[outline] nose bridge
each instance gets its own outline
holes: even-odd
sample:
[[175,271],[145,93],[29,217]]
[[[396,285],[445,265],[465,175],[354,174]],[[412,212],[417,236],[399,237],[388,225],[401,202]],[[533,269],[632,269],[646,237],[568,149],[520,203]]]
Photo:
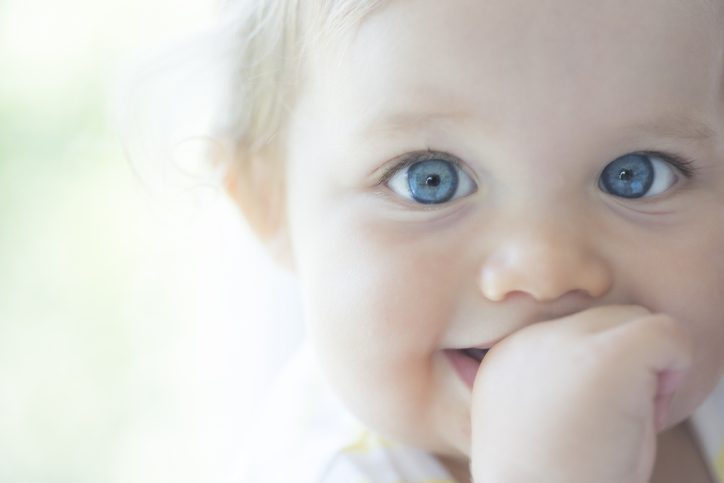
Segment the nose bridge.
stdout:
[[[606,262],[595,249],[593,237],[585,225],[577,223],[575,215],[558,213],[554,216],[538,213],[538,216],[530,216],[525,219],[518,217],[506,217],[508,221],[498,232],[496,244],[492,247],[483,263],[480,282],[483,295],[491,301],[501,301],[514,292],[525,292],[540,301],[549,301],[557,299],[569,292],[582,291],[593,297],[598,297],[609,291],[612,281],[610,270]],[[518,219],[517,223],[511,224],[510,219]]]

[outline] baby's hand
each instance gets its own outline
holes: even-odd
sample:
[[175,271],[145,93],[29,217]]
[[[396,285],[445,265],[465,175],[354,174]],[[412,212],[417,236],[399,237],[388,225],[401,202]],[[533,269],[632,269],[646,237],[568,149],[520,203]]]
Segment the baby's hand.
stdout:
[[472,471],[474,483],[568,483],[647,483],[651,475],[656,449],[656,433],[664,428],[669,401],[691,362],[691,341],[676,320],[664,315],[653,315],[641,306],[607,306],[595,308],[556,320],[531,325],[511,335],[494,346],[485,357],[475,380],[472,401]]

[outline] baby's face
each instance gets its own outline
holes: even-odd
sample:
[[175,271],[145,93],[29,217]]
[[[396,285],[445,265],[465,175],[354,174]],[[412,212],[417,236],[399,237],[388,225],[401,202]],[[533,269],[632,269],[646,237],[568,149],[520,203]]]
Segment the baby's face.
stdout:
[[366,20],[341,56],[314,65],[291,120],[286,178],[289,231],[311,334],[324,370],[344,403],[366,424],[390,438],[453,456],[469,455],[471,379],[478,361],[458,349],[489,346],[525,326],[605,304],[635,304],[676,317],[696,343],[694,367],[673,401],[670,424],[685,418],[702,402],[721,374],[724,362],[724,121],[722,95],[724,30],[717,9],[704,0],[657,1],[501,0],[393,1]]

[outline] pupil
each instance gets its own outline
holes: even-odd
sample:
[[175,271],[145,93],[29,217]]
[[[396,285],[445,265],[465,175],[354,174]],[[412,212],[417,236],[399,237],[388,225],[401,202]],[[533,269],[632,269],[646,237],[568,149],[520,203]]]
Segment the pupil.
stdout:
[[451,163],[444,160],[436,159],[421,161],[411,165],[407,173],[407,180],[410,192],[414,200],[420,203],[427,204],[438,204],[447,202],[453,198],[458,188],[458,178],[455,166]]
[[620,157],[608,164],[604,169],[599,179],[599,186],[606,192],[616,196],[629,199],[640,198],[646,195],[653,184],[655,175],[655,170],[651,160],[647,156],[636,153],[632,153]]
[[430,187],[437,187],[440,183],[440,176],[438,175],[432,175],[427,177],[426,181],[426,185]]

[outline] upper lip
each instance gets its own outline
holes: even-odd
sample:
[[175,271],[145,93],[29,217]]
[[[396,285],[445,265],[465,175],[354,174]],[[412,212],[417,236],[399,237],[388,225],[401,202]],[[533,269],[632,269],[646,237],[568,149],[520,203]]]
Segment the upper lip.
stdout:
[[491,348],[501,340],[503,339],[501,338],[494,341],[472,346],[468,346],[454,347],[453,349],[457,350],[472,349],[478,349],[487,350]]
[[[575,300],[570,300],[572,301],[563,306],[556,307],[556,310],[551,309],[547,310],[538,310],[525,313],[513,314],[512,318],[509,314],[505,314],[513,320],[517,320],[517,323],[512,324],[508,329],[506,334],[501,337],[498,333],[494,340],[476,345],[468,346],[462,346],[455,343],[454,349],[465,349],[472,348],[485,350],[489,349],[513,333],[535,323],[561,318],[601,304],[604,302],[583,304],[577,304]],[[498,314],[491,314],[493,318]]]
[[503,339],[500,339],[493,342],[491,342],[479,345],[468,347],[469,348],[482,349],[486,350],[491,348],[496,344]]

